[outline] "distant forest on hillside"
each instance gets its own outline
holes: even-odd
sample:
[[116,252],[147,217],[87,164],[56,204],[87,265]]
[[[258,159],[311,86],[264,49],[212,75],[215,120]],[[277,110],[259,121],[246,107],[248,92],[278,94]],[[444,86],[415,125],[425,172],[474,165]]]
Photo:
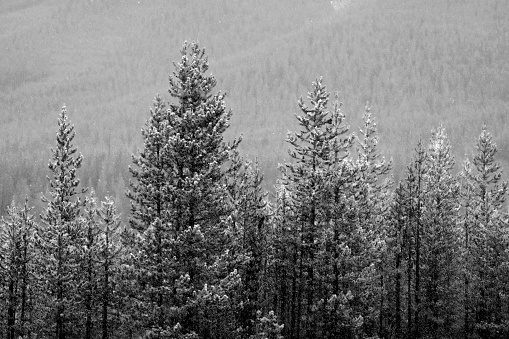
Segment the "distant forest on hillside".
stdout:
[[245,156],[258,160],[265,175],[264,186],[271,193],[279,173],[277,167],[289,159],[285,139],[287,131],[297,128],[294,116],[298,111],[297,100],[309,90],[309,83],[321,75],[331,92],[338,92],[351,130],[357,133],[367,103],[377,118],[381,142],[380,147],[387,159],[393,159],[395,180],[401,178],[417,140],[426,139],[430,130],[441,123],[448,132],[458,164],[474,153],[473,144],[481,126],[485,123],[500,148],[498,155],[503,167],[509,166],[509,140],[506,133],[509,107],[509,4],[503,0],[476,1],[472,0],[425,1],[373,0],[344,1],[335,9],[329,1],[263,0],[254,2],[246,0],[182,1],[70,1],[8,1],[0,3],[0,131],[3,141],[0,145],[0,210],[4,213],[12,200],[22,203],[26,194],[41,211],[40,195],[48,191],[46,172],[49,146],[53,144],[55,117],[63,103],[68,106],[70,118],[76,126],[76,140],[84,157],[81,177],[84,184],[95,189],[98,197],[113,196],[124,221],[129,213],[129,203],[124,193],[128,186],[131,157],[141,146],[140,128],[149,116],[149,107],[156,92],[170,100],[166,91],[168,78],[182,41],[198,39],[207,49],[211,70],[218,80],[218,89],[227,92],[226,103],[234,111],[226,138],[243,135],[240,149]]
[[[121,197],[101,197],[82,180],[86,159],[79,151],[77,131],[70,120],[67,105],[60,108],[47,169],[47,189],[37,201],[26,195],[22,203],[11,202],[0,222],[0,336],[7,339],[29,338],[232,339],[377,339],[430,338],[501,339],[509,337],[509,211],[506,204],[509,184],[502,177],[499,150],[487,125],[480,126],[472,144],[473,154],[458,164],[452,152],[453,146],[442,123],[433,128],[426,139],[414,143],[410,159],[397,182],[393,178],[393,163],[382,155],[377,118],[368,105],[363,110],[359,132],[352,132],[338,96],[330,92],[321,76],[311,83],[306,96],[297,100],[296,128],[285,137],[289,160],[280,165],[272,200],[263,185],[264,177],[259,163],[241,153],[242,138],[229,136],[233,111],[227,106],[225,93],[217,90],[218,81],[210,72],[207,54],[197,41],[184,42],[168,82],[168,100],[157,94],[142,127],[140,148],[132,154],[127,189],[120,184],[115,189],[130,202],[125,222],[116,206],[123,206]],[[32,205],[36,203],[43,207],[40,214]]]

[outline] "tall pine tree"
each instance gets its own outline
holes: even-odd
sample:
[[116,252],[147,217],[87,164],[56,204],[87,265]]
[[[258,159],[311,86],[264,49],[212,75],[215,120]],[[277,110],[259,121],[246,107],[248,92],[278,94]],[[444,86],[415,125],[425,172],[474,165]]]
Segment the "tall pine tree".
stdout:
[[498,148],[484,125],[476,145],[476,153],[473,159],[473,167],[467,159],[462,173],[463,183],[462,189],[464,210],[463,221],[463,226],[465,297],[465,336],[469,337],[475,333],[487,338],[492,338],[509,333],[508,318],[503,316],[507,311],[503,299],[507,292],[506,268],[508,261],[506,250],[508,246],[507,221],[507,213],[502,211],[507,195],[508,185],[506,181],[501,181],[501,173],[500,164],[494,160]]
[[56,339],[61,339],[71,336],[77,330],[72,321],[75,316],[76,301],[74,297],[79,286],[79,273],[78,269],[79,259],[78,247],[82,235],[79,217],[85,200],[80,197],[87,190],[78,188],[80,181],[77,175],[77,170],[81,167],[82,157],[72,143],[75,136],[74,128],[68,121],[67,112],[64,105],[58,120],[58,129],[56,137],[56,146],[52,151],[53,156],[49,164],[52,176],[48,178],[50,190],[50,197],[43,197],[43,201],[47,203],[47,207],[41,216],[44,225],[38,229],[37,240],[39,255],[39,268],[37,285],[39,289],[40,302],[42,307],[41,331],[47,335],[52,331]]
[[133,266],[138,279],[140,298],[136,303],[142,311],[138,319],[148,335],[159,337],[170,335],[201,335],[205,337],[215,334],[217,326],[212,326],[209,317],[214,315],[208,312],[190,311],[203,302],[212,310],[210,300],[224,300],[224,297],[212,297],[217,294],[222,295],[228,279],[236,280],[223,264],[225,251],[230,240],[227,231],[229,213],[226,182],[224,175],[226,163],[239,141],[228,144],[222,139],[232,113],[226,107],[223,94],[211,94],[217,82],[213,76],[206,75],[208,63],[204,50],[196,43],[185,42],[181,52],[182,57],[169,81],[170,85],[169,92],[176,102],[166,105],[160,98],[156,99],[155,107],[143,131],[145,146],[138,156],[133,157],[135,166],[130,170],[135,180],[131,184],[132,217],[131,224],[139,233],[135,236]]
[[286,324],[285,334],[292,338],[315,338],[323,316],[317,310],[323,310],[320,306],[327,297],[322,272],[318,271],[320,257],[324,252],[325,227],[328,223],[325,218],[328,187],[334,171],[348,154],[348,150],[352,143],[352,137],[343,135],[348,132],[348,126],[343,125],[344,116],[340,110],[339,102],[335,104],[332,111],[328,111],[329,94],[321,78],[312,84],[312,91],[308,93],[309,107],[301,97],[298,104],[302,114],[296,116],[302,129],[297,133],[289,133],[287,141],[292,147],[289,153],[294,163],[287,163],[281,181],[283,186],[288,188],[291,192],[290,198],[292,210],[292,217],[289,223],[291,243],[285,245],[292,249],[285,259],[291,268],[291,283],[289,287],[289,302],[284,303],[290,308],[288,312],[289,318],[281,317]]
[[[460,233],[457,226],[459,205],[459,184],[457,178],[452,173],[454,162],[451,152],[449,143],[443,127],[439,126],[432,134],[428,150],[428,156],[424,164],[426,168],[424,178],[423,187],[426,194],[423,199],[422,226],[422,259],[423,305],[423,317],[427,332],[435,336],[443,336],[452,333],[458,329],[458,319],[461,312],[459,302],[459,269],[459,239]],[[447,309],[444,305],[448,305]]]
[[2,324],[0,334],[8,339],[12,339],[30,335],[32,324],[32,308],[33,302],[29,290],[33,283],[35,253],[34,246],[34,236],[36,229],[34,217],[31,213],[32,208],[28,208],[28,199],[26,199],[23,207],[18,207],[13,203],[7,210],[7,217],[2,219],[0,226],[0,276],[0,294],[5,302],[1,304],[3,312],[1,319],[6,319]]

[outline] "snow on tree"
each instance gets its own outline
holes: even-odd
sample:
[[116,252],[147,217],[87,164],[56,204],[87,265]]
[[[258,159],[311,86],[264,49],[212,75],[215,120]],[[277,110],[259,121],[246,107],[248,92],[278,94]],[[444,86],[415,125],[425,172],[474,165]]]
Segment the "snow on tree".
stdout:
[[0,226],[0,277],[0,296],[2,312],[5,316],[6,322],[2,324],[0,333],[8,339],[12,339],[29,335],[32,327],[31,314],[33,306],[33,301],[29,290],[33,283],[35,253],[34,248],[34,235],[37,226],[31,213],[32,208],[28,207],[28,198],[23,206],[18,208],[13,202],[7,210],[7,217],[2,219]]
[[465,285],[464,292],[465,301],[464,312],[465,333],[469,334],[476,333],[484,337],[490,337],[498,333],[509,333],[507,324],[508,318],[503,316],[507,311],[503,299],[508,291],[507,268],[509,260],[507,252],[508,244],[507,224],[508,220],[507,213],[502,210],[507,196],[508,185],[506,181],[501,181],[501,173],[500,164],[494,159],[498,148],[484,125],[476,145],[476,151],[472,163],[467,158],[462,174],[462,191],[464,212],[462,226],[463,226],[464,280]]
[[72,143],[75,135],[74,128],[68,121],[67,112],[64,105],[58,120],[58,128],[56,136],[56,146],[52,151],[53,156],[49,164],[52,176],[48,178],[51,196],[42,198],[47,206],[41,217],[43,224],[38,230],[36,238],[39,253],[38,260],[37,285],[42,317],[40,327],[41,332],[47,335],[52,332],[56,339],[63,339],[72,335],[78,329],[74,326],[75,320],[77,303],[75,299],[80,280],[79,261],[79,253],[78,246],[82,238],[81,211],[85,201],[80,197],[87,189],[79,189],[80,180],[77,176],[77,170],[81,167],[82,157]]
[[137,280],[140,295],[136,305],[142,311],[136,317],[147,334],[158,337],[171,334],[208,336],[215,329],[207,325],[209,316],[219,316],[206,312],[190,311],[206,303],[210,311],[229,312],[220,302],[211,306],[213,300],[226,300],[226,287],[237,280],[233,272],[228,272],[224,254],[230,239],[228,235],[228,199],[224,167],[238,144],[238,139],[228,144],[223,139],[223,134],[227,129],[232,112],[226,109],[224,94],[211,94],[217,82],[213,76],[206,75],[208,63],[204,50],[196,43],[185,42],[181,52],[181,59],[169,80],[169,92],[176,101],[167,105],[157,96],[150,118],[142,131],[145,146],[139,155],[133,157],[131,190],[128,194],[132,202],[132,214],[131,225],[138,232],[134,235],[132,268]]

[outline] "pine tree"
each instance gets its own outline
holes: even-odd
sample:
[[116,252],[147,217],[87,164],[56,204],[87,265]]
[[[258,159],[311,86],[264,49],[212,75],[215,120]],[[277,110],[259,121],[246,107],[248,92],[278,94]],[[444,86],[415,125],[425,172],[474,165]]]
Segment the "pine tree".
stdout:
[[[134,167],[129,168],[134,180],[129,182],[131,189],[128,193],[131,203],[130,225],[137,233],[132,237],[130,242],[131,252],[134,257],[129,263],[130,276],[134,275],[141,290],[132,291],[140,301],[130,307],[138,312],[132,316],[143,327],[164,327],[165,319],[163,305],[169,303],[163,298],[167,294],[162,284],[165,272],[171,272],[170,258],[171,254],[167,253],[170,239],[170,235],[162,229],[170,222],[167,212],[171,206],[169,200],[165,195],[165,186],[170,179],[167,170],[168,164],[164,153],[164,149],[168,141],[166,129],[167,119],[166,105],[161,98],[157,96],[149,119],[142,130],[142,134],[144,141],[144,148],[139,152],[139,156],[133,156]],[[151,314],[147,317],[142,314]]]
[[[393,332],[396,337],[401,338],[405,336],[419,338],[421,334],[421,315],[422,303],[421,290],[422,246],[424,199],[425,194],[424,185],[426,171],[427,153],[419,140],[414,156],[406,172],[406,176],[399,184],[394,193],[388,223],[386,230],[387,237],[386,241],[387,245],[382,276],[382,288],[387,300],[380,308],[380,336],[388,335],[387,330]],[[387,325],[394,322],[394,329]]]
[[[409,202],[408,192],[405,186],[406,182],[400,182],[395,191],[390,213],[389,224],[387,232],[387,254],[385,264],[386,264],[384,274],[386,278],[383,280],[385,283],[384,288],[389,290],[387,294],[394,300],[390,308],[391,317],[394,321],[393,334],[394,338],[402,338],[403,328],[402,324],[403,322],[403,311],[402,299],[404,278],[403,269],[405,249],[405,242],[409,243],[409,239],[405,236],[410,225],[409,220]],[[389,313],[383,308],[388,305],[382,305],[380,311],[382,314]],[[409,259],[406,264],[411,267]],[[387,335],[381,331],[380,336]]]
[[292,268],[292,281],[290,289],[290,325],[284,334],[294,338],[307,337],[312,338],[317,334],[319,318],[317,311],[318,301],[323,299],[325,295],[320,295],[324,290],[316,268],[320,266],[318,261],[319,255],[324,250],[324,228],[327,223],[324,218],[326,195],[328,184],[333,172],[347,155],[352,142],[352,137],[339,138],[348,132],[348,127],[342,124],[344,117],[340,110],[340,105],[336,103],[332,111],[327,111],[329,95],[321,79],[312,84],[312,91],[307,95],[311,106],[307,106],[302,98],[298,101],[302,115],[296,115],[302,129],[297,133],[289,133],[287,140],[292,147],[289,153],[294,162],[286,164],[286,168],[283,172],[282,184],[291,191],[291,205],[293,209],[293,217],[290,223],[292,244],[286,245],[293,247],[288,259]]
[[218,301],[231,279],[236,280],[226,269],[224,252],[230,240],[227,232],[229,211],[224,167],[240,141],[229,144],[223,141],[223,134],[228,127],[231,111],[226,110],[223,94],[210,94],[217,82],[214,77],[205,75],[208,69],[208,62],[204,50],[195,43],[184,43],[181,61],[175,64],[176,70],[170,78],[169,93],[177,101],[166,106],[160,98],[156,98],[155,107],[148,122],[142,132],[145,145],[139,156],[133,157],[135,167],[130,169],[135,180],[131,184],[132,217],[131,224],[138,233],[134,237],[134,250],[133,267],[138,279],[141,299],[137,304],[142,311],[139,320],[149,335],[160,337],[168,335],[195,335],[209,336],[214,329],[210,324],[209,312],[191,312],[190,307],[199,307],[201,303],[208,303],[210,310],[211,291],[219,294]]
[[241,289],[240,298],[237,302],[241,306],[236,311],[239,325],[242,329],[242,336],[246,338],[254,334],[254,321],[259,310],[267,309],[271,306],[266,299],[269,293],[267,289],[267,265],[270,235],[268,220],[269,215],[267,198],[261,187],[263,176],[258,166],[257,162],[243,161],[236,155],[233,160],[228,178],[230,197],[233,209],[231,214],[232,224],[233,240],[228,250],[237,258],[234,264],[238,268],[242,284],[239,288]]
[[385,160],[378,151],[378,144],[379,140],[376,122],[372,115],[370,107],[366,106],[363,118],[363,125],[360,131],[361,137],[357,137],[357,152],[358,158],[355,164],[356,172],[353,187],[355,193],[356,219],[358,226],[357,263],[354,269],[359,275],[358,291],[364,291],[359,302],[359,308],[364,316],[363,332],[367,335],[374,335],[377,331],[377,321],[379,317],[377,306],[381,297],[381,287],[379,283],[381,271],[381,262],[385,245],[386,234],[384,228],[389,208],[391,180],[387,177],[391,169],[392,163]]
[[77,176],[77,171],[80,167],[83,159],[81,154],[76,154],[77,150],[72,144],[75,135],[74,127],[69,124],[66,109],[64,105],[58,120],[58,129],[56,137],[56,148],[52,150],[53,156],[49,166],[52,176],[48,178],[50,189],[50,198],[43,197],[43,201],[47,203],[47,207],[41,216],[44,225],[38,229],[37,238],[37,245],[39,253],[38,294],[43,299],[39,301],[42,308],[41,331],[45,333],[53,331],[56,339],[63,339],[70,335],[75,329],[70,324],[76,304],[73,298],[78,287],[78,249],[81,233],[79,218],[84,202],[79,196],[87,190],[78,188],[80,181]]
[[[101,324],[101,339],[107,339],[110,337],[110,333],[115,327],[111,317],[112,309],[117,309],[121,308],[116,296],[118,293],[118,286],[117,282],[122,249],[120,243],[120,218],[116,211],[114,201],[107,197],[106,200],[101,202],[101,206],[96,212],[99,218],[99,223],[102,229],[98,236],[98,242],[97,261],[100,267],[98,271],[99,281],[99,285],[98,289],[101,300],[100,304]],[[117,327],[121,324],[115,324]]]
[[[408,213],[409,219],[409,223],[406,234],[408,244],[407,249],[407,287],[408,323],[409,332],[413,330],[413,334],[415,338],[420,338],[421,334],[421,318],[422,300],[421,293],[422,289],[421,276],[422,259],[423,215],[424,198],[426,193],[424,190],[424,180],[427,169],[425,165],[428,155],[420,140],[415,153],[416,154],[411,166],[408,167],[408,172],[406,180],[409,202],[410,203]],[[412,294],[414,299],[413,314],[413,327],[411,322],[412,306]],[[412,272],[414,280],[414,292],[412,293]]]
[[80,270],[83,274],[83,278],[78,290],[80,297],[80,304],[82,305],[85,324],[84,323],[85,330],[84,339],[92,339],[94,332],[94,326],[96,322],[95,316],[97,305],[97,293],[98,289],[97,282],[97,273],[98,269],[97,260],[99,227],[96,219],[97,207],[97,199],[93,190],[91,190],[89,198],[85,206],[83,215],[80,220],[82,232],[79,257],[80,263],[79,262]]
[[[433,131],[428,150],[423,187],[426,194],[423,200],[422,256],[423,264],[422,277],[425,290],[424,318],[428,333],[438,336],[442,336],[451,333],[457,325],[460,308],[458,303],[459,297],[458,283],[459,279],[459,260],[459,231],[457,227],[459,204],[459,184],[457,178],[451,174],[454,164],[454,160],[451,154],[449,141],[442,126]],[[450,305],[446,308],[442,305]]]
[[279,324],[276,316],[274,312],[270,311],[266,316],[262,316],[262,312],[258,310],[257,315],[257,322],[255,328],[257,333],[249,337],[249,339],[283,339],[283,336],[281,334],[284,326]]
[[28,208],[28,199],[26,199],[23,207],[18,207],[13,203],[7,210],[7,218],[3,218],[0,227],[0,261],[1,289],[0,294],[6,302],[1,309],[6,313],[6,323],[1,326],[6,332],[5,338],[12,339],[29,335],[32,325],[29,315],[32,309],[32,301],[30,297],[29,289],[33,282],[34,242],[34,235],[36,228],[34,217],[31,213],[32,208]]
[[470,336],[474,330],[483,337],[494,337],[496,333],[507,333],[508,329],[504,322],[509,319],[502,317],[504,311],[502,297],[507,290],[507,282],[502,278],[506,275],[503,267],[507,264],[508,259],[504,249],[508,247],[506,226],[507,222],[507,215],[502,210],[506,198],[508,186],[507,182],[501,180],[500,164],[495,161],[497,147],[484,125],[476,146],[476,152],[473,161],[474,169],[467,160],[462,173],[463,183],[463,197],[464,213],[463,217],[465,281],[465,336]]
[[284,331],[287,337],[292,337],[291,332],[294,327],[292,321],[295,310],[296,281],[297,245],[296,229],[291,227],[294,219],[294,214],[293,201],[291,198],[291,193],[286,185],[279,179],[276,186],[275,205],[272,214],[271,223],[274,228],[273,238],[270,241],[273,254],[268,263],[268,269],[270,273],[271,283],[274,288],[274,292],[272,295],[272,304],[282,322],[285,326]]
[[132,228],[140,232],[146,230],[154,221],[157,218],[164,222],[167,220],[165,211],[169,208],[169,203],[167,197],[165,197],[163,188],[166,182],[170,180],[167,171],[167,163],[164,152],[164,148],[168,141],[168,137],[166,133],[167,117],[166,106],[161,97],[156,96],[154,103],[154,108],[150,110],[151,115],[142,130],[142,135],[144,142],[144,148],[139,152],[139,156],[133,156],[133,162],[135,166],[129,168],[134,181],[130,181],[130,190],[127,194],[131,201],[131,215],[129,221]]

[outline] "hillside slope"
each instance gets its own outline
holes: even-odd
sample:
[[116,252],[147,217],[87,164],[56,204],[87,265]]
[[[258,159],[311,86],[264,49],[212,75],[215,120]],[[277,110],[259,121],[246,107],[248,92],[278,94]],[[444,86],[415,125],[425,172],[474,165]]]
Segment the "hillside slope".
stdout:
[[462,0],[413,2],[397,0],[351,0],[336,12],[328,1],[282,0],[278,1],[220,0],[202,1],[164,0],[74,1],[43,0],[39,1],[3,1],[0,5],[0,121],[1,144],[0,207],[3,212],[7,204],[28,194],[36,201],[45,187],[46,164],[53,141],[57,114],[62,104],[66,104],[77,130],[76,143],[86,158],[81,175],[85,184],[94,187],[99,195],[112,194],[119,200],[121,212],[127,213],[128,206],[123,194],[129,179],[127,168],[131,155],[141,144],[140,129],[148,115],[148,109],[155,94],[160,93],[166,98],[167,79],[183,41],[197,39],[207,48],[211,71],[218,79],[217,89],[228,93],[227,101],[234,111],[229,136],[243,134],[242,152],[250,158],[258,157],[267,175],[269,188],[277,176],[276,163],[284,161],[287,146],[284,141],[287,130],[295,128],[296,101],[309,90],[311,81],[322,75],[331,92],[338,91],[351,128],[356,131],[364,105],[369,102],[377,118],[381,134],[381,149],[395,160],[396,176],[409,160],[409,154],[420,137],[427,139],[431,128],[443,122],[452,141],[458,163],[470,152],[482,125],[486,123],[498,143],[504,167],[509,166],[509,138],[506,134],[509,100],[509,2],[502,0]]

